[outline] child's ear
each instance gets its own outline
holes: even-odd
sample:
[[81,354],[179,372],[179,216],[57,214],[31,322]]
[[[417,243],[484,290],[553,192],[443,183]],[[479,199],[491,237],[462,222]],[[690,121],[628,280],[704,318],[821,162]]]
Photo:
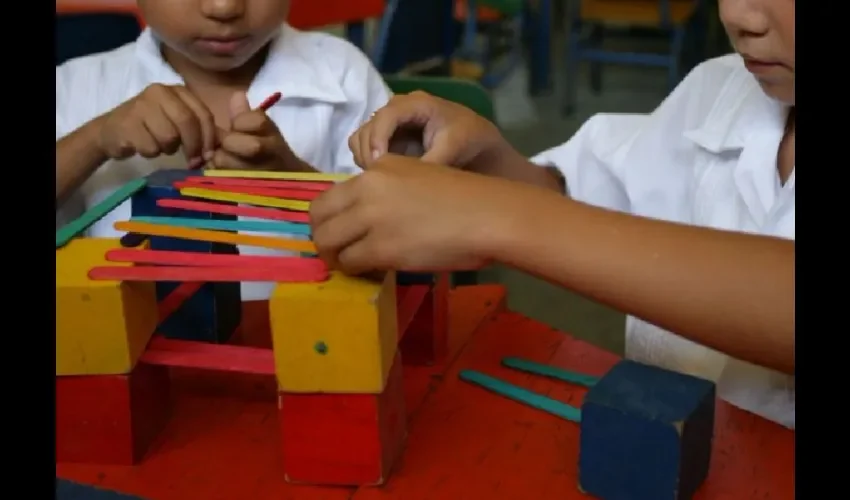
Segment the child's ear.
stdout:
[[247,98],[247,94],[244,92],[235,92],[232,96],[230,102],[230,114],[231,120],[237,116],[243,113],[250,111],[250,105]]

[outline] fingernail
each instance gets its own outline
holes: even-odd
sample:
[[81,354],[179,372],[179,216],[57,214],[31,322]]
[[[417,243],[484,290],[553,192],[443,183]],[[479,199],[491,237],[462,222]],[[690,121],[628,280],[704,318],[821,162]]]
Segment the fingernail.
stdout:
[[199,168],[204,163],[204,159],[200,157],[196,157],[191,159],[188,163],[187,167],[189,170],[193,170]]
[[372,158],[373,160],[377,160],[381,155],[381,153],[379,150],[375,149],[376,150],[372,150]]
[[211,161],[212,160],[214,156],[214,152],[212,151],[205,151],[203,154],[203,159],[207,161]]

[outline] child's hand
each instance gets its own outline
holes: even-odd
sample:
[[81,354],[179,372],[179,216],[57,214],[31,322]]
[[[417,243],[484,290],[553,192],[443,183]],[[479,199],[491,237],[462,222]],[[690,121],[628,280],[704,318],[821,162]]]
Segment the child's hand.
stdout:
[[99,118],[99,148],[111,159],[124,159],[138,154],[146,158],[154,158],[163,154],[174,154],[182,146],[185,157],[190,158],[206,155],[210,157],[217,144],[217,129],[212,114],[206,106],[185,87],[153,84],[137,96]]
[[410,138],[415,137],[421,142],[420,150],[424,150],[422,160],[427,162],[479,170],[474,163],[485,156],[498,156],[497,150],[508,147],[495,125],[468,108],[422,92],[414,92],[409,94],[394,96],[387,105],[379,110],[350,137],[349,142],[356,163],[363,169],[368,169],[377,158],[386,153],[401,153],[411,150]]
[[430,271],[476,269],[487,263],[493,253],[490,248],[498,248],[500,238],[505,236],[541,194],[537,188],[423,162],[415,159],[388,154],[371,163],[371,168],[360,175],[332,188],[313,201],[310,213],[313,239],[318,248],[319,256],[332,266],[352,275],[379,270]]
[[242,170],[276,170],[280,171],[295,170],[299,162],[275,124],[263,110],[251,110],[245,93],[236,92],[230,102],[231,129],[222,135],[220,148],[216,151],[208,166],[217,169]]

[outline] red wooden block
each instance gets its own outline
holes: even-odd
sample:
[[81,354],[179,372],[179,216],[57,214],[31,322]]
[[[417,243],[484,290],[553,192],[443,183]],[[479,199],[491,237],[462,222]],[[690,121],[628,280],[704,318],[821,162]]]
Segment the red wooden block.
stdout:
[[76,462],[106,465],[133,465],[140,461],[166,424],[170,415],[169,375],[166,368],[139,364],[130,375],[78,376],[65,376],[56,378],[56,462]]
[[440,274],[430,292],[425,298],[403,335],[399,347],[404,357],[405,363],[412,366],[435,365],[445,362],[449,352],[448,339],[448,297],[450,289],[449,274]]
[[283,458],[285,478],[288,482],[295,483],[331,486],[355,486],[383,484],[388,478],[394,463],[403,451],[406,434],[406,418],[401,358],[397,355],[383,394],[304,394],[280,393],[279,402],[283,441]]

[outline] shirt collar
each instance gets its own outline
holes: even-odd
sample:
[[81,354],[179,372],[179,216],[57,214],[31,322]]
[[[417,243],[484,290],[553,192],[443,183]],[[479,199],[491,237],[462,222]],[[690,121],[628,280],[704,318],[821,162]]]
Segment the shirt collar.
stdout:
[[684,132],[684,136],[708,151],[718,154],[723,152],[743,149],[749,133],[753,131],[766,128],[783,130],[788,110],[787,105],[773,99],[765,94],[754,77],[743,67],[734,72],[721,90],[718,97],[704,119],[695,127]]

